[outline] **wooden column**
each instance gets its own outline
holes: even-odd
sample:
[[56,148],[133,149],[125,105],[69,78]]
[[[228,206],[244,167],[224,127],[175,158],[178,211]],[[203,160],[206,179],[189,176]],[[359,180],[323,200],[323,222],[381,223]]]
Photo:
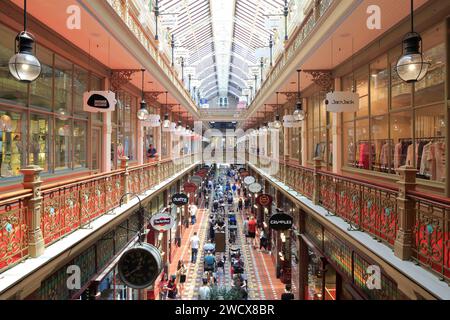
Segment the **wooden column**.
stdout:
[[313,182],[314,186],[312,200],[313,204],[317,205],[319,204],[320,196],[320,177],[319,172],[321,168],[322,159],[318,157],[317,157],[315,158],[314,159],[314,167]]
[[414,190],[416,185],[416,175],[417,171],[415,168],[408,166],[403,166],[395,170],[400,176],[400,180],[397,182],[399,186],[399,194],[397,198],[398,222],[399,223],[397,235],[394,245],[394,255],[403,260],[408,260],[411,258],[413,241],[413,230],[415,221],[416,209],[416,204],[414,200],[408,199],[407,195],[408,191]]
[[41,205],[42,201],[41,190],[41,186],[42,182],[40,178],[40,173],[44,170],[38,166],[31,165],[21,169],[21,173],[24,175],[23,185],[24,189],[32,189],[32,196],[27,202],[28,212],[27,210],[28,234],[28,250],[30,257],[34,258],[43,254],[45,245],[41,228]]
[[129,158],[125,156],[120,159],[121,163],[121,169],[123,169],[125,170],[124,175],[122,181],[123,187],[122,185],[123,194],[127,196],[124,197],[124,203],[128,203],[129,199],[129,195],[127,194],[129,191],[129,179],[128,162]]

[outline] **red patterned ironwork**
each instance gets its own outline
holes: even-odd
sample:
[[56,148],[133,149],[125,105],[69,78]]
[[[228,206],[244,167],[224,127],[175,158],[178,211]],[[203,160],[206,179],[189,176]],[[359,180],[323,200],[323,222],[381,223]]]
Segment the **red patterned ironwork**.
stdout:
[[32,196],[30,193],[18,199],[9,199],[4,201],[0,201],[0,272],[4,269],[24,259],[28,256],[28,223],[27,219],[28,215],[28,211],[26,205],[26,199]]

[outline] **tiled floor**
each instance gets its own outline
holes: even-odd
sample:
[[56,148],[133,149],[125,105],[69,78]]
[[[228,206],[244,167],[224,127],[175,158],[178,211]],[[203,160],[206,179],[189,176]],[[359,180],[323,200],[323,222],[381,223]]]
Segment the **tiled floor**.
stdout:
[[[242,229],[243,223],[243,215],[237,213],[237,223],[238,227],[237,236],[235,244],[240,248],[244,261],[245,274],[248,280],[248,300],[274,300],[279,299],[284,290],[284,286],[279,279],[276,278],[276,269],[270,255],[253,248],[250,244],[246,244]],[[203,247],[207,240],[208,228],[208,220],[210,208],[201,208],[197,214],[197,223],[187,229],[183,232],[181,246],[175,250],[169,270],[169,274],[175,274],[178,261],[183,260],[188,270],[182,298],[184,300],[195,300],[198,296],[198,289],[201,287],[203,274]],[[231,273],[230,275],[228,231],[227,233],[226,242],[226,250],[225,254],[227,258],[223,272],[219,269],[217,273],[218,286],[230,288],[232,284]],[[189,241],[195,230],[200,238],[200,247],[196,264],[190,264],[191,253]],[[224,253],[216,253],[217,258]],[[157,292],[158,281],[155,286]]]

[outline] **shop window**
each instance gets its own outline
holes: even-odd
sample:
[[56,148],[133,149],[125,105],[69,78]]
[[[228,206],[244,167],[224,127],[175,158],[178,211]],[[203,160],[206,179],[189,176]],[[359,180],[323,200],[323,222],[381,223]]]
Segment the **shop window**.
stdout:
[[439,104],[435,106],[415,109],[415,142],[414,149],[409,152],[414,154],[413,161],[415,166],[418,171],[418,177],[424,179],[442,182],[445,182],[446,172],[445,160],[446,154],[445,141],[445,137],[444,133],[446,129],[445,121],[444,106]]
[[371,169],[375,171],[384,172],[389,172],[390,165],[392,156],[389,150],[392,149],[393,143],[389,138],[389,124],[387,115],[380,115],[372,118],[371,123],[371,142],[372,140],[371,149]]
[[27,153],[26,146],[26,121],[24,113],[18,113],[0,110],[0,179],[5,178],[12,177],[20,175],[20,169],[26,165],[25,158]]
[[31,114],[30,119],[30,133],[29,156],[29,164],[36,165],[44,169],[44,172],[48,172],[51,165],[50,162],[49,152],[50,146],[50,139],[49,134],[50,130],[49,123],[49,117],[46,115]]
[[74,113],[78,116],[87,118],[88,113],[83,111],[83,94],[88,90],[89,84],[89,72],[77,66],[74,67],[73,84],[73,95]]
[[[342,91],[348,91],[353,92],[354,88],[354,81],[353,74],[352,74],[342,77],[341,83],[341,87]],[[353,120],[355,116],[355,113],[351,112],[347,112],[343,113],[343,121],[346,121]]]
[[87,121],[75,121],[74,124],[73,136],[74,142],[74,155],[73,168],[86,168],[87,166],[86,161],[87,157],[86,153],[87,149]]
[[28,84],[17,81],[10,73],[8,67],[9,60],[14,54],[14,46],[13,46],[17,33],[4,26],[0,25],[0,65],[2,66],[0,69],[0,100],[7,100],[8,103],[13,104],[23,105],[27,104]]
[[55,124],[56,125],[54,134],[55,140],[55,171],[60,170],[67,169],[71,168],[71,144],[72,130],[71,121],[65,121],[56,119]]
[[355,72],[355,83],[356,91],[359,95],[359,109],[355,117],[363,117],[368,116],[369,112],[369,85],[368,81],[369,77],[369,71],[367,67],[363,67]]
[[355,134],[354,121],[350,121],[352,122],[345,122],[343,126],[343,143],[344,147],[343,154],[343,160],[346,165],[351,166],[351,167],[356,166],[356,147]]
[[291,139],[289,139],[291,146],[292,150],[291,151],[291,156],[292,158],[300,161],[301,159],[300,152],[301,148],[301,144],[300,133],[301,128],[293,128],[291,129]]
[[415,84],[414,105],[419,106],[436,102],[442,102],[446,98],[444,97],[445,91],[444,86],[445,82],[446,54],[444,39],[444,28],[442,24],[422,34],[423,44],[423,55],[431,64],[425,78]]
[[55,113],[62,115],[72,115],[72,84],[73,64],[59,56],[55,56]]
[[370,107],[371,115],[380,115],[388,113],[388,79],[389,79],[387,63],[387,57],[388,56],[384,55],[373,62],[370,66]]
[[369,120],[367,119],[356,120],[355,133],[357,138],[356,149],[356,155],[355,164],[357,168],[365,169],[369,169],[370,165],[370,152],[371,144],[369,138]]
[[[169,149],[168,151],[170,139],[170,133],[168,132],[163,132],[162,130],[161,135],[161,158],[167,158],[169,154]],[[190,149],[190,139],[186,138],[187,137],[182,137],[183,145],[183,153],[184,155],[188,153]]]
[[393,172],[398,168],[406,164],[413,165],[412,155],[408,156],[408,148],[413,142],[411,138],[412,134],[411,127],[412,129],[412,112],[408,111],[391,114],[390,123],[391,129],[390,127],[391,137],[394,145],[393,154],[393,158],[392,162],[393,166]]
[[391,68],[391,109],[398,109],[408,107],[410,107],[412,103],[411,101],[412,95],[412,85],[405,82],[399,77],[396,71],[396,66],[398,59],[402,54],[402,50],[401,46],[398,46],[389,53],[389,57]]
[[54,55],[52,52],[41,46],[37,45],[36,49],[36,53],[42,67],[41,73],[37,80],[30,84],[30,104],[35,107],[43,108],[48,110],[52,110],[53,88],[53,59]]
[[[446,130],[444,97],[445,91],[445,51],[443,26],[439,25],[424,33],[424,56],[431,61],[431,67],[429,72],[423,80],[415,84],[413,94],[411,85],[405,83],[398,77],[394,67],[398,57],[401,53],[401,48],[397,47],[390,51],[388,56],[391,67],[391,84],[389,88],[386,73],[387,57],[383,56],[370,63],[370,100],[369,109],[370,123],[366,118],[354,121],[356,142],[351,136],[352,128],[352,115],[343,115],[344,125],[343,145],[344,161],[345,165],[363,169],[395,174],[398,167],[408,165],[415,167],[418,171],[418,178],[441,182],[445,182],[445,136]],[[343,90],[350,88],[350,74],[342,79]],[[353,165],[353,148],[352,143],[356,143],[355,160]],[[357,115],[365,114],[363,103]],[[388,106],[388,95],[391,95],[390,110]],[[364,90],[358,89],[360,95]]]
[[312,139],[312,144],[310,147],[310,161],[317,157],[321,158],[325,162],[331,159],[331,149],[329,145],[326,144],[329,142],[328,131],[328,118],[326,110],[326,106],[324,102],[325,97],[325,93],[318,93],[309,98],[308,105],[308,117],[313,119],[309,119],[308,123],[313,126],[308,128],[309,134]]

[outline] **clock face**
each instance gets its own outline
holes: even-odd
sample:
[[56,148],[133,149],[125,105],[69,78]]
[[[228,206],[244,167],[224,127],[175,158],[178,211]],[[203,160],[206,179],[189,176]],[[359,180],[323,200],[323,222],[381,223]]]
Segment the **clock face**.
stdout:
[[121,280],[128,286],[135,289],[143,289],[153,284],[161,270],[160,256],[156,256],[154,250],[150,250],[147,246],[133,248],[124,253],[120,259],[118,265],[118,270]]

